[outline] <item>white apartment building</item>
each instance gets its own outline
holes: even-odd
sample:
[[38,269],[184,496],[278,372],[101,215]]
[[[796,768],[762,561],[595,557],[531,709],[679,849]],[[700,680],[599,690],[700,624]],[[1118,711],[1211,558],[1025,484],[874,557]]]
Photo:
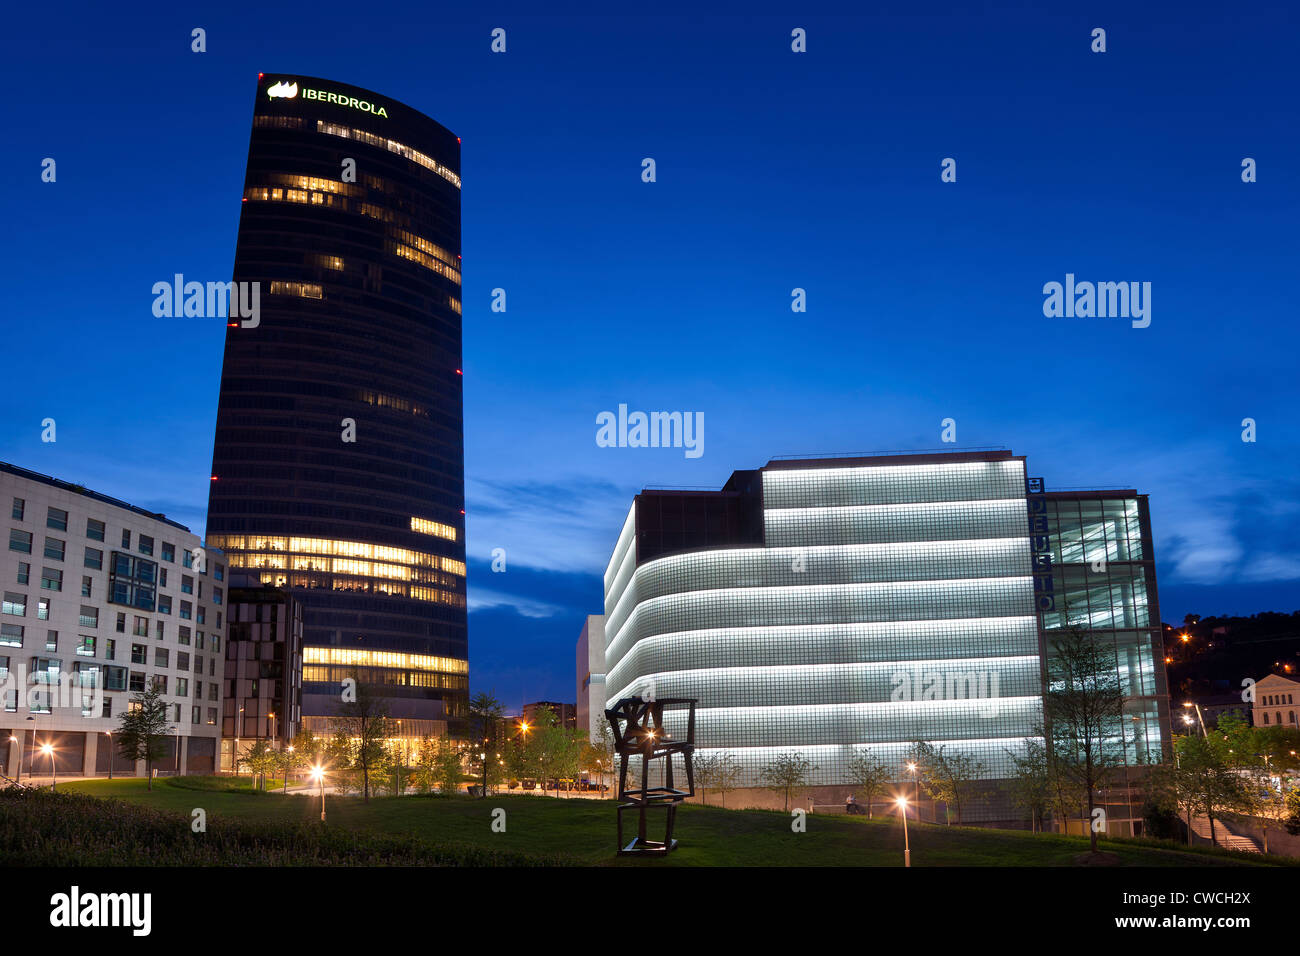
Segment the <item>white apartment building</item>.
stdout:
[[154,765],[160,773],[214,773],[221,728],[226,561],[220,551],[204,551],[200,538],[175,521],[76,485],[0,462],[0,516],[8,516],[7,545],[0,553],[0,690],[0,773],[11,779],[48,779],[54,769],[61,776],[108,775],[119,775],[144,774],[144,767],[117,754],[110,741],[134,695],[153,683],[162,691],[173,729],[166,757]]

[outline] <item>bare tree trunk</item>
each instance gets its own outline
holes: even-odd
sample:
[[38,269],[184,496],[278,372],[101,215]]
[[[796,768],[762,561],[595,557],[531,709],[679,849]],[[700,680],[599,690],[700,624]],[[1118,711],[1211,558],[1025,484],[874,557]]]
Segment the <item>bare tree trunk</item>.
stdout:
[[1094,795],[1090,786],[1088,793],[1088,818],[1087,823],[1089,831],[1091,852],[1098,852],[1098,847],[1097,832],[1094,825],[1093,815],[1094,805]]

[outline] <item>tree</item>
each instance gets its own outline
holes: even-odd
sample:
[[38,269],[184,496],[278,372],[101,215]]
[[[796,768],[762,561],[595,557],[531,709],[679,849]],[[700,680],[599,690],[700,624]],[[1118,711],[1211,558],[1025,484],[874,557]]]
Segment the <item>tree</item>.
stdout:
[[538,766],[542,779],[543,788],[547,781],[554,781],[557,797],[561,781],[577,774],[581,745],[573,731],[553,724],[537,728],[535,737],[538,754]]
[[1048,756],[1045,745],[1035,740],[1025,740],[1023,753],[1007,752],[1013,764],[1013,774],[1009,782],[1011,803],[1028,812],[1031,820],[1031,831],[1037,833],[1046,815],[1050,801],[1051,783]]
[[346,731],[339,729],[323,744],[321,752],[323,764],[332,769],[331,781],[338,792],[357,792],[360,788],[355,785],[354,760],[356,748],[352,739]]
[[[1086,809],[1090,822],[1096,805],[1096,793],[1106,782],[1112,770],[1124,762],[1126,729],[1124,715],[1125,696],[1121,687],[1113,649],[1105,649],[1080,627],[1071,626],[1051,642],[1052,653],[1047,656],[1047,686],[1043,704],[1052,755],[1066,774],[1074,779],[1086,797]],[[1095,826],[1089,826],[1091,852],[1097,852],[1098,832]]]
[[602,786],[609,775],[611,797],[614,797],[613,777],[619,764],[612,728],[607,720],[601,720],[598,737],[591,741],[591,758],[600,775]]
[[1221,737],[1183,736],[1175,740],[1177,762],[1171,769],[1167,764],[1157,776],[1160,787],[1190,814],[1205,815],[1210,825],[1212,843],[1217,843],[1216,820],[1228,815],[1249,813],[1253,801],[1250,778],[1233,765],[1234,759]]
[[1252,774],[1248,782],[1248,794],[1249,804],[1247,813],[1258,821],[1262,832],[1262,849],[1264,854],[1268,853],[1268,830],[1282,828],[1288,816],[1287,795],[1280,789],[1274,787],[1270,773],[1258,771]]
[[278,756],[265,738],[259,738],[238,757],[237,763],[248,767],[251,776],[257,779],[252,783],[258,790],[264,786],[264,775],[269,770],[273,770],[278,760]]
[[580,757],[579,755],[580,769],[585,769],[590,773],[594,771],[599,785],[603,785],[605,774],[609,768],[606,752],[599,744],[593,742],[583,734],[579,741]]
[[167,707],[158,688],[151,684],[146,690],[133,696],[126,711],[120,717],[118,729],[114,735],[120,754],[126,759],[135,761],[145,760],[148,780],[148,789],[152,791],[153,764],[166,756],[166,739],[173,733],[174,728],[167,718]]
[[440,738],[437,743],[434,760],[435,776],[442,793],[450,795],[456,793],[462,780],[462,754],[459,746],[449,738]]
[[310,730],[302,729],[290,744],[279,751],[277,769],[284,774],[284,789],[286,793],[290,775],[307,765],[320,763],[324,743]]
[[437,750],[432,738],[428,735],[423,735],[421,739],[412,773],[412,781],[417,793],[424,795],[431,793],[436,789],[437,781],[436,762]]
[[474,731],[477,742],[471,751],[473,760],[477,761],[480,766],[482,780],[480,797],[487,798],[491,768],[501,766],[497,748],[498,725],[504,713],[504,707],[492,692],[480,692],[471,699],[469,707],[471,725]]
[[291,743],[295,751],[305,763],[315,763],[320,761],[327,742],[316,736],[311,730],[302,729]]
[[407,765],[409,758],[409,753],[404,742],[395,741],[386,748],[387,758],[385,765],[390,781],[393,785],[393,796],[402,796],[406,791],[408,778],[411,777],[411,768]]
[[358,672],[354,669],[351,674],[352,688],[351,700],[346,695],[339,707],[337,719],[341,729],[351,737],[352,765],[361,772],[361,787],[364,801],[368,802],[370,794],[370,778],[372,773],[381,772],[388,761],[387,739],[393,736],[386,703],[367,685],[361,683]]
[[1067,832],[1069,819],[1078,813],[1083,802],[1082,790],[1050,748],[1045,748],[1045,766],[1047,778],[1046,809],[1063,834]]
[[521,781],[537,777],[537,758],[539,751],[534,747],[535,742],[531,727],[527,732],[521,728],[519,733],[508,741],[505,752],[506,768],[510,776]]
[[963,804],[970,799],[971,784],[986,771],[985,765],[968,754],[949,753],[944,744],[936,748],[926,742],[916,741],[908,752],[909,759],[917,764],[919,777],[923,786],[930,798],[944,802],[946,820],[951,825],[950,810],[955,810],[957,824],[961,826]]
[[725,809],[725,801],[726,793],[738,789],[741,784],[743,775],[743,767],[737,758],[730,752],[722,752],[721,760],[714,784],[714,788],[722,796],[722,805]]
[[1268,831],[1283,826],[1288,815],[1286,803],[1286,776],[1295,766],[1295,731],[1281,726],[1253,727],[1235,714],[1225,714],[1218,720],[1214,734],[1207,742],[1223,762],[1242,776],[1245,787],[1243,810],[1229,815],[1245,818],[1255,818],[1262,831],[1263,852],[1268,854]]
[[846,763],[846,779],[857,790],[862,792],[865,798],[869,819],[873,814],[873,802],[876,795],[883,793],[892,779],[892,774],[887,765],[869,752],[859,752],[853,754]]
[[1283,825],[1289,835],[1300,835],[1300,789],[1291,789],[1285,797],[1286,814]]
[[798,752],[786,752],[778,755],[772,762],[761,768],[760,777],[770,790],[784,795],[784,810],[789,811],[790,796],[793,790],[807,784],[812,772],[819,769]]
[[722,755],[719,751],[708,754],[693,757],[693,770],[695,782],[700,791],[702,805],[707,805],[707,792],[709,788],[714,788],[721,770]]

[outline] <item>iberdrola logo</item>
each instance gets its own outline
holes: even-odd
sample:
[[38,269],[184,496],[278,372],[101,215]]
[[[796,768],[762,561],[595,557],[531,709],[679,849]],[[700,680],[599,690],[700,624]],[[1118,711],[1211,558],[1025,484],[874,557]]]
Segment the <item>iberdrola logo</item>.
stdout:
[[281,81],[272,85],[268,89],[268,97],[271,98],[281,97],[286,98],[293,98],[297,96],[298,92],[298,86],[296,82],[292,83],[285,81]]

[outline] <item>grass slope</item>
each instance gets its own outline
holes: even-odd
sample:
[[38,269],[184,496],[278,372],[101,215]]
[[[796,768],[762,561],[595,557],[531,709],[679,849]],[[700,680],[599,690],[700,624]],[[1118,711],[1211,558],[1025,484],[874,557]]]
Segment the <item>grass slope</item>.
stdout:
[[[614,803],[609,800],[565,799],[501,795],[478,801],[467,797],[380,797],[365,805],[359,797],[326,796],[329,829],[369,837],[399,838],[427,848],[432,859],[440,846],[458,848],[445,861],[464,860],[469,848],[519,863],[558,861],[579,865],[616,865],[624,861],[615,857]],[[650,865],[693,866],[897,866],[902,864],[902,832],[895,818],[864,819],[822,815],[808,816],[806,833],[791,832],[791,816],[777,811],[731,810],[691,805],[678,810],[678,851]],[[319,823],[319,798],[258,792],[224,786],[220,778],[177,778],[158,779],[151,793],[140,779],[84,781],[59,788],[182,816],[187,826],[194,808],[206,810],[210,829],[223,822],[296,832]],[[913,866],[1071,866],[1088,847],[1085,838],[909,823]],[[1127,866],[1287,865],[1290,860],[1209,849],[1191,850],[1151,841],[1107,839],[1103,847]],[[506,832],[492,832],[493,810],[506,810]]]

